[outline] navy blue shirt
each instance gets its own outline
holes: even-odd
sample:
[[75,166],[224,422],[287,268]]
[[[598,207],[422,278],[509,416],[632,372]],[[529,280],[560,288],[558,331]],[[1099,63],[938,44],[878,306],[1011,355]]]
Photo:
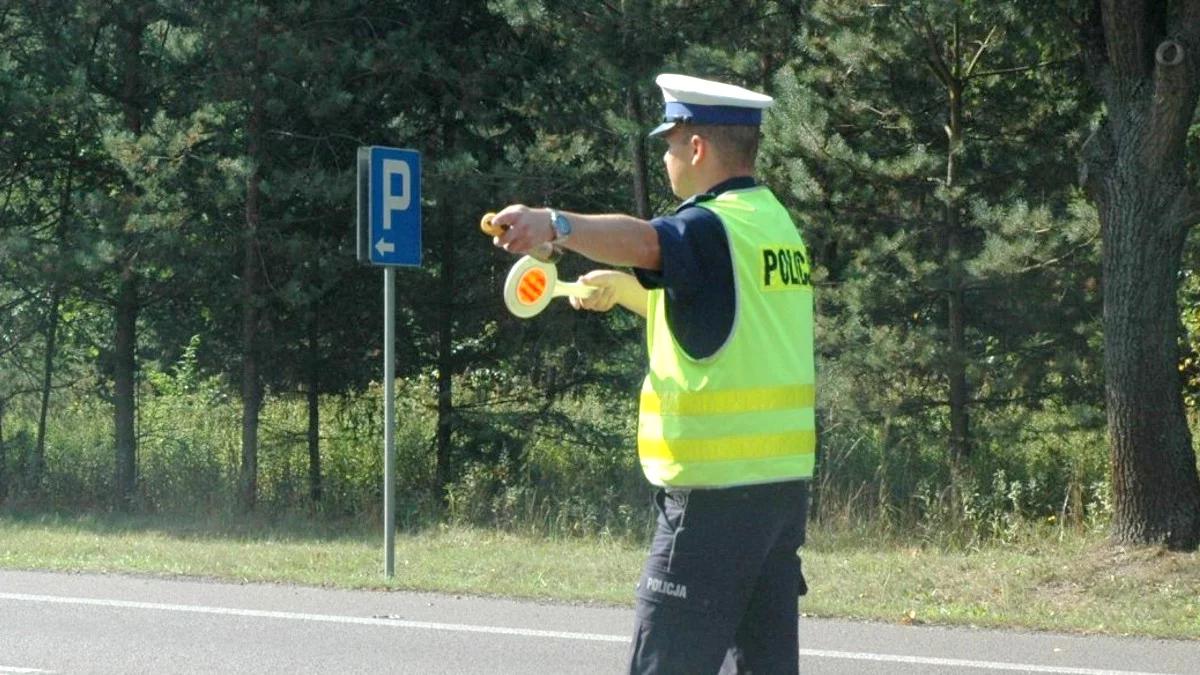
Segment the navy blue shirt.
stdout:
[[726,341],[732,329],[735,309],[735,290],[731,255],[727,237],[721,221],[713,212],[696,205],[726,191],[752,188],[758,184],[752,177],[744,176],[729,179],[713,187],[709,192],[694,196],[681,204],[672,215],[655,218],[650,223],[656,230],[661,252],[661,270],[633,269],[642,287],[649,289],[664,289],[667,322],[675,339],[689,356],[699,359],[713,355]]

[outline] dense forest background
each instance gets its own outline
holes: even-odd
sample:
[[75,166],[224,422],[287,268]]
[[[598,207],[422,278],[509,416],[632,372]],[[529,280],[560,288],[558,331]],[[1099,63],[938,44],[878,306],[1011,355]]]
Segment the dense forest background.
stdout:
[[[817,266],[820,463],[813,516],[823,523],[913,528],[951,524],[966,538],[998,536],[1030,519],[1081,528],[1112,517],[1113,491],[1105,399],[1102,219],[1082,176],[1087,144],[1103,126],[1107,102],[1089,79],[1086,40],[1093,2],[907,2],[636,0],[587,1],[223,0],[0,0],[0,503],[12,508],[311,512],[376,518],[381,501],[382,369],[381,273],[354,261],[355,156],[360,145],[416,148],[424,159],[424,266],[398,272],[397,329],[399,517],[408,526],[447,518],[568,533],[641,531],[647,490],[634,456],[635,393],[645,370],[643,336],[637,317],[572,312],[564,303],[527,322],[507,315],[498,292],[511,260],[478,231],[480,214],[513,202],[649,216],[674,208],[655,144],[644,137],[662,113],[656,73],[681,72],[743,84],[777,97],[765,123],[759,175],[791,210]],[[1182,248],[1172,341],[1192,439],[1200,408],[1200,247],[1192,236]],[[1184,155],[1192,186],[1200,185],[1200,118],[1191,114]],[[591,267],[568,257],[559,272],[569,278]]]

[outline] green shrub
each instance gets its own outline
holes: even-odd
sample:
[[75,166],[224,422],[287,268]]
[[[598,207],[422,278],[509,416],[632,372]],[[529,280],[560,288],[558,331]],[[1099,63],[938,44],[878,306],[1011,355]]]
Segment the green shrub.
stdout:
[[[875,536],[906,535],[931,544],[971,545],[985,540],[1010,540],[1029,524],[1084,529],[1102,527],[1111,514],[1102,412],[1088,407],[1003,408],[973,412],[973,453],[956,467],[946,459],[944,410],[936,407],[891,417],[863,415],[831,386],[820,411],[819,470],[814,490],[815,527],[826,532],[865,532]],[[434,491],[436,402],[432,376],[397,382],[396,511],[400,527],[419,528],[441,520],[559,536],[644,536],[651,519],[648,488],[636,460],[636,397],[597,386],[554,398],[499,373],[478,371],[456,379],[453,447],[445,494]],[[229,384],[218,378],[201,378],[186,356],[169,374],[149,367],[139,391],[138,508],[145,511],[225,513],[236,511],[242,409]],[[306,401],[300,393],[267,393],[260,416],[259,511],[277,515],[316,513],[333,519],[360,518],[378,521],[382,505],[382,391],[377,384],[358,394],[320,397],[321,500],[311,502]],[[54,509],[93,510],[111,507],[113,483],[112,416],[87,382],[56,393],[47,435],[46,472],[37,492],[15,479],[8,481],[10,504],[24,498]],[[31,452],[34,405],[10,406],[6,421],[5,476],[19,477]]]

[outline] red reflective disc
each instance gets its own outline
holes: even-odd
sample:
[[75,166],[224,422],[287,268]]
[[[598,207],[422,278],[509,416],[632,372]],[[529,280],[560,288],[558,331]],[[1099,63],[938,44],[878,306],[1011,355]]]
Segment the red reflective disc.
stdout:
[[517,286],[517,295],[520,302],[526,305],[535,305],[544,293],[546,289],[548,280],[545,271],[539,268],[532,268],[525,272],[521,277]]

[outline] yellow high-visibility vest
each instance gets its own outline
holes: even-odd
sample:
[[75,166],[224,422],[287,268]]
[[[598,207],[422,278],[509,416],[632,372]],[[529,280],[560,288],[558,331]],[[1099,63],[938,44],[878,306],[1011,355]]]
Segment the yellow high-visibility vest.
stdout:
[[642,389],[638,430],[639,459],[646,477],[653,485],[679,487],[726,487],[812,478],[815,454],[815,378],[813,358],[813,300],[808,252],[788,213],[767,188],[728,191],[697,205],[716,213],[723,224],[732,257],[736,301],[733,326],[727,341],[711,356],[695,360],[684,351],[672,335],[666,317],[666,298],[661,288],[648,292],[647,333],[650,367]]

